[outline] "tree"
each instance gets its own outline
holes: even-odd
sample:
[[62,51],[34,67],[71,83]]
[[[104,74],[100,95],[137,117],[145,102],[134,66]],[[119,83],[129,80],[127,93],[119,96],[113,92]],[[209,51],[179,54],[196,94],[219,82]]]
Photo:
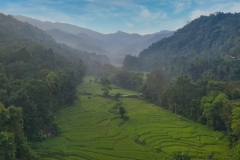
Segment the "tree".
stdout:
[[14,160],[16,159],[37,160],[38,158],[35,153],[31,150],[24,136],[23,131],[23,126],[22,109],[18,107],[12,106],[8,107],[10,108],[5,108],[3,104],[0,103],[0,159],[3,160]]
[[163,93],[169,86],[169,82],[165,75],[164,74],[162,70],[158,70],[151,72],[151,73],[148,77],[146,81],[145,85],[142,90],[143,96],[145,99],[149,100],[154,103],[160,105],[162,105],[163,97]]
[[49,91],[49,95],[50,95],[55,91],[58,86],[59,88],[60,83],[59,85],[59,79],[58,75],[51,71],[47,74],[47,75],[45,79],[45,81]]
[[224,92],[225,89],[227,85],[227,83],[222,81],[216,81],[212,80],[208,82],[207,88],[208,92],[213,91]]
[[126,70],[122,70],[116,73],[112,76],[110,77],[110,81],[114,84],[123,88],[132,90],[139,91],[141,88],[143,82],[142,77],[143,77],[141,73],[139,73],[131,72]]
[[114,99],[116,100],[114,101],[119,101],[121,96],[121,93],[116,93]]
[[56,136],[60,135],[60,128],[58,124],[57,123],[53,123],[51,127],[54,131],[54,133]]
[[129,55],[129,54],[125,56],[123,63],[124,68],[131,70],[137,70],[138,68],[138,58],[135,56]]
[[86,71],[86,67],[83,63],[81,59],[80,59],[76,65],[75,70],[75,75],[74,73],[77,84],[82,84],[83,80],[84,75],[85,77]]
[[191,159],[186,152],[182,151],[177,151],[179,152],[174,152],[172,156],[172,160],[190,160]]
[[74,76],[74,72],[73,71],[69,71],[65,72],[59,71],[57,74],[59,78],[59,89],[57,94],[56,97],[58,101],[57,104],[61,106],[63,106],[67,104],[71,106],[76,98],[76,89],[77,85],[76,80]]
[[220,92],[218,95],[217,92],[209,92],[211,93],[207,96],[204,96],[201,101],[201,107],[202,107],[204,111],[203,114],[207,119],[207,123],[208,127],[213,128],[211,129],[217,130],[226,129],[226,127],[224,124],[224,122],[220,115],[222,115],[221,114],[223,107],[229,103],[229,101],[227,97],[224,93]]
[[96,68],[97,73],[95,74],[99,77],[101,77],[105,78],[110,76],[111,74],[116,73],[118,72],[116,71],[118,71],[116,67],[110,64],[103,64],[101,65],[100,65],[97,67]]
[[0,159],[3,160],[15,160],[16,147],[14,143],[14,135],[13,133],[5,132],[0,132]]
[[119,107],[119,112],[121,116],[121,118],[123,118],[125,113],[126,113],[126,111],[124,107],[122,106]]
[[197,87],[198,86],[193,83],[192,83],[190,79],[187,75],[185,75],[177,77],[173,85],[170,86],[164,93],[164,106],[162,107],[168,107],[168,109],[175,113],[179,114],[192,119],[197,119],[199,107],[199,91]]
[[[30,80],[26,82],[22,82],[22,85],[15,88],[21,88],[13,92],[12,91],[9,101],[10,104],[16,106],[21,106],[23,111],[24,129],[25,133],[29,140],[34,141],[40,138],[41,136],[42,135],[38,134],[41,129],[44,125],[48,125],[50,123],[49,120],[50,116],[51,108],[49,105],[50,100],[48,94],[48,89],[44,81],[34,79],[30,79]],[[35,135],[40,135],[36,138]]]
[[16,147],[14,142],[15,136],[14,138],[14,134],[9,132],[13,126],[7,125],[6,125],[11,118],[9,113],[8,108],[7,110],[1,102],[0,105],[0,159],[7,160],[14,160],[15,158]]
[[111,85],[110,87],[111,83],[107,78],[101,78],[100,82],[103,88],[102,87],[103,92],[103,96],[108,97],[109,95],[109,90],[111,90]]
[[25,62],[28,62],[29,61],[31,57],[29,51],[24,47],[20,49],[18,53],[18,56],[17,57],[19,61],[21,60]]

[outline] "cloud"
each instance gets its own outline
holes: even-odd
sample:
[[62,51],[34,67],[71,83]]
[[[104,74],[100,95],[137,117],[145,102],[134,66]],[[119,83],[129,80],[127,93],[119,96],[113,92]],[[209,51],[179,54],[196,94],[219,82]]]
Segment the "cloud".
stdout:
[[172,2],[174,7],[175,7],[175,11],[174,12],[175,14],[179,13],[184,10],[190,8],[192,4],[192,0],[179,0],[181,1],[176,1]]
[[146,19],[150,17],[151,15],[150,11],[144,7],[141,6],[140,9],[141,7],[139,14],[141,18]]
[[134,26],[134,24],[127,22],[126,24],[128,27],[133,28]]
[[156,20],[161,19],[167,18],[167,14],[158,9],[151,9],[151,11],[145,7],[143,6],[138,6],[138,7],[134,9],[136,10],[133,16],[133,19],[138,22],[145,22],[145,24],[149,24],[148,23]]
[[[84,11],[84,14],[88,14],[94,16],[92,17],[97,17],[106,19],[117,18],[121,19],[125,21],[131,21],[131,24],[141,23],[145,23],[145,24],[152,21],[163,18],[167,18],[167,14],[163,12],[156,6],[147,7],[140,4],[133,0],[123,0],[119,1],[101,0],[102,1],[96,0],[88,0],[86,1],[91,1],[91,3],[87,3],[79,10]],[[130,24],[126,26],[130,27]],[[138,2],[140,1],[145,2],[141,0],[140,0]],[[156,0],[151,0],[154,1]]]

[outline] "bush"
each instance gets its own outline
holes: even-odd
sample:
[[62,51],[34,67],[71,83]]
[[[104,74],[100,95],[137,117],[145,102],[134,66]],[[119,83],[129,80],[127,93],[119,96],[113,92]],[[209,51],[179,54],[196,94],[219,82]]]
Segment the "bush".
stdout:
[[181,151],[176,151],[178,152],[174,152],[172,155],[172,160],[189,160],[192,158],[189,157],[187,152]]

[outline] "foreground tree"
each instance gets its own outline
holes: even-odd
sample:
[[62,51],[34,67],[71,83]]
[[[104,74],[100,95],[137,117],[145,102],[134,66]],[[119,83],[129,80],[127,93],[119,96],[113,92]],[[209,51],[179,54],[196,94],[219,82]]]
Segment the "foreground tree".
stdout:
[[226,126],[224,124],[224,122],[220,115],[221,115],[222,110],[229,102],[228,98],[227,97],[224,93],[220,92],[218,95],[216,92],[211,92],[208,96],[204,96],[201,101],[201,107],[202,107],[204,111],[203,114],[207,119],[207,123],[208,127],[209,127],[215,130],[222,130],[226,129]]
[[0,159],[3,160],[15,160],[16,147],[14,143],[14,135],[13,133],[5,132],[0,132]]
[[38,158],[35,153],[31,150],[24,136],[23,131],[23,125],[22,112],[21,108],[19,108],[12,106],[8,108],[5,108],[3,104],[0,103],[0,159],[3,160],[13,160],[17,159],[30,160],[37,160]]
[[164,97],[164,101],[163,106],[164,107],[173,112],[184,116],[193,119],[197,119],[197,116],[199,112],[199,96],[198,98],[199,92],[197,87],[198,86],[193,83],[192,83],[190,79],[187,75],[183,75],[176,78],[176,80],[173,85],[172,85],[163,93]]

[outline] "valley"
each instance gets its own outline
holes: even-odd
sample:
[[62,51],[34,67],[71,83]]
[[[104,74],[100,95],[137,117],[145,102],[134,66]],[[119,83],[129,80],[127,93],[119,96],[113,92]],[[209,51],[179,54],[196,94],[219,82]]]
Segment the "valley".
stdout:
[[[204,159],[227,160],[240,159],[240,27],[240,13],[213,12],[209,16],[203,15],[188,22],[176,31],[162,30],[149,21],[144,27],[155,26],[157,30],[140,33],[119,31],[110,33],[111,26],[106,34],[67,23],[34,19],[26,16],[7,15],[0,13],[0,160],[82,160],[86,159],[101,160],[123,159],[130,160],[163,159],[170,160],[200,160]],[[135,26],[127,22],[122,22],[131,28]],[[85,4],[98,3],[94,0]],[[151,15],[146,9],[145,16]]]
[[[60,131],[60,136],[50,138],[38,143],[34,143],[34,149],[39,156],[44,160],[73,159],[96,159],[100,160],[109,159],[143,160],[148,159],[171,159],[173,153],[179,151],[186,152],[193,159],[207,159],[212,153],[212,159],[233,159],[233,151],[229,147],[229,141],[226,135],[220,132],[210,130],[205,126],[182,117],[180,121],[177,115],[165,110],[160,107],[145,101],[140,98],[121,98],[120,100],[127,112],[126,114],[130,120],[124,121],[119,114],[113,112],[116,101],[101,96],[101,86],[97,83],[93,82],[89,83],[89,80],[93,77],[86,77],[83,84],[77,88],[79,92],[85,91],[92,95],[81,95],[78,99],[80,103],[75,102],[75,106],[70,106],[60,111],[57,115],[57,122],[61,128]],[[135,92],[112,87],[110,94],[122,93],[123,94],[132,94]]]

